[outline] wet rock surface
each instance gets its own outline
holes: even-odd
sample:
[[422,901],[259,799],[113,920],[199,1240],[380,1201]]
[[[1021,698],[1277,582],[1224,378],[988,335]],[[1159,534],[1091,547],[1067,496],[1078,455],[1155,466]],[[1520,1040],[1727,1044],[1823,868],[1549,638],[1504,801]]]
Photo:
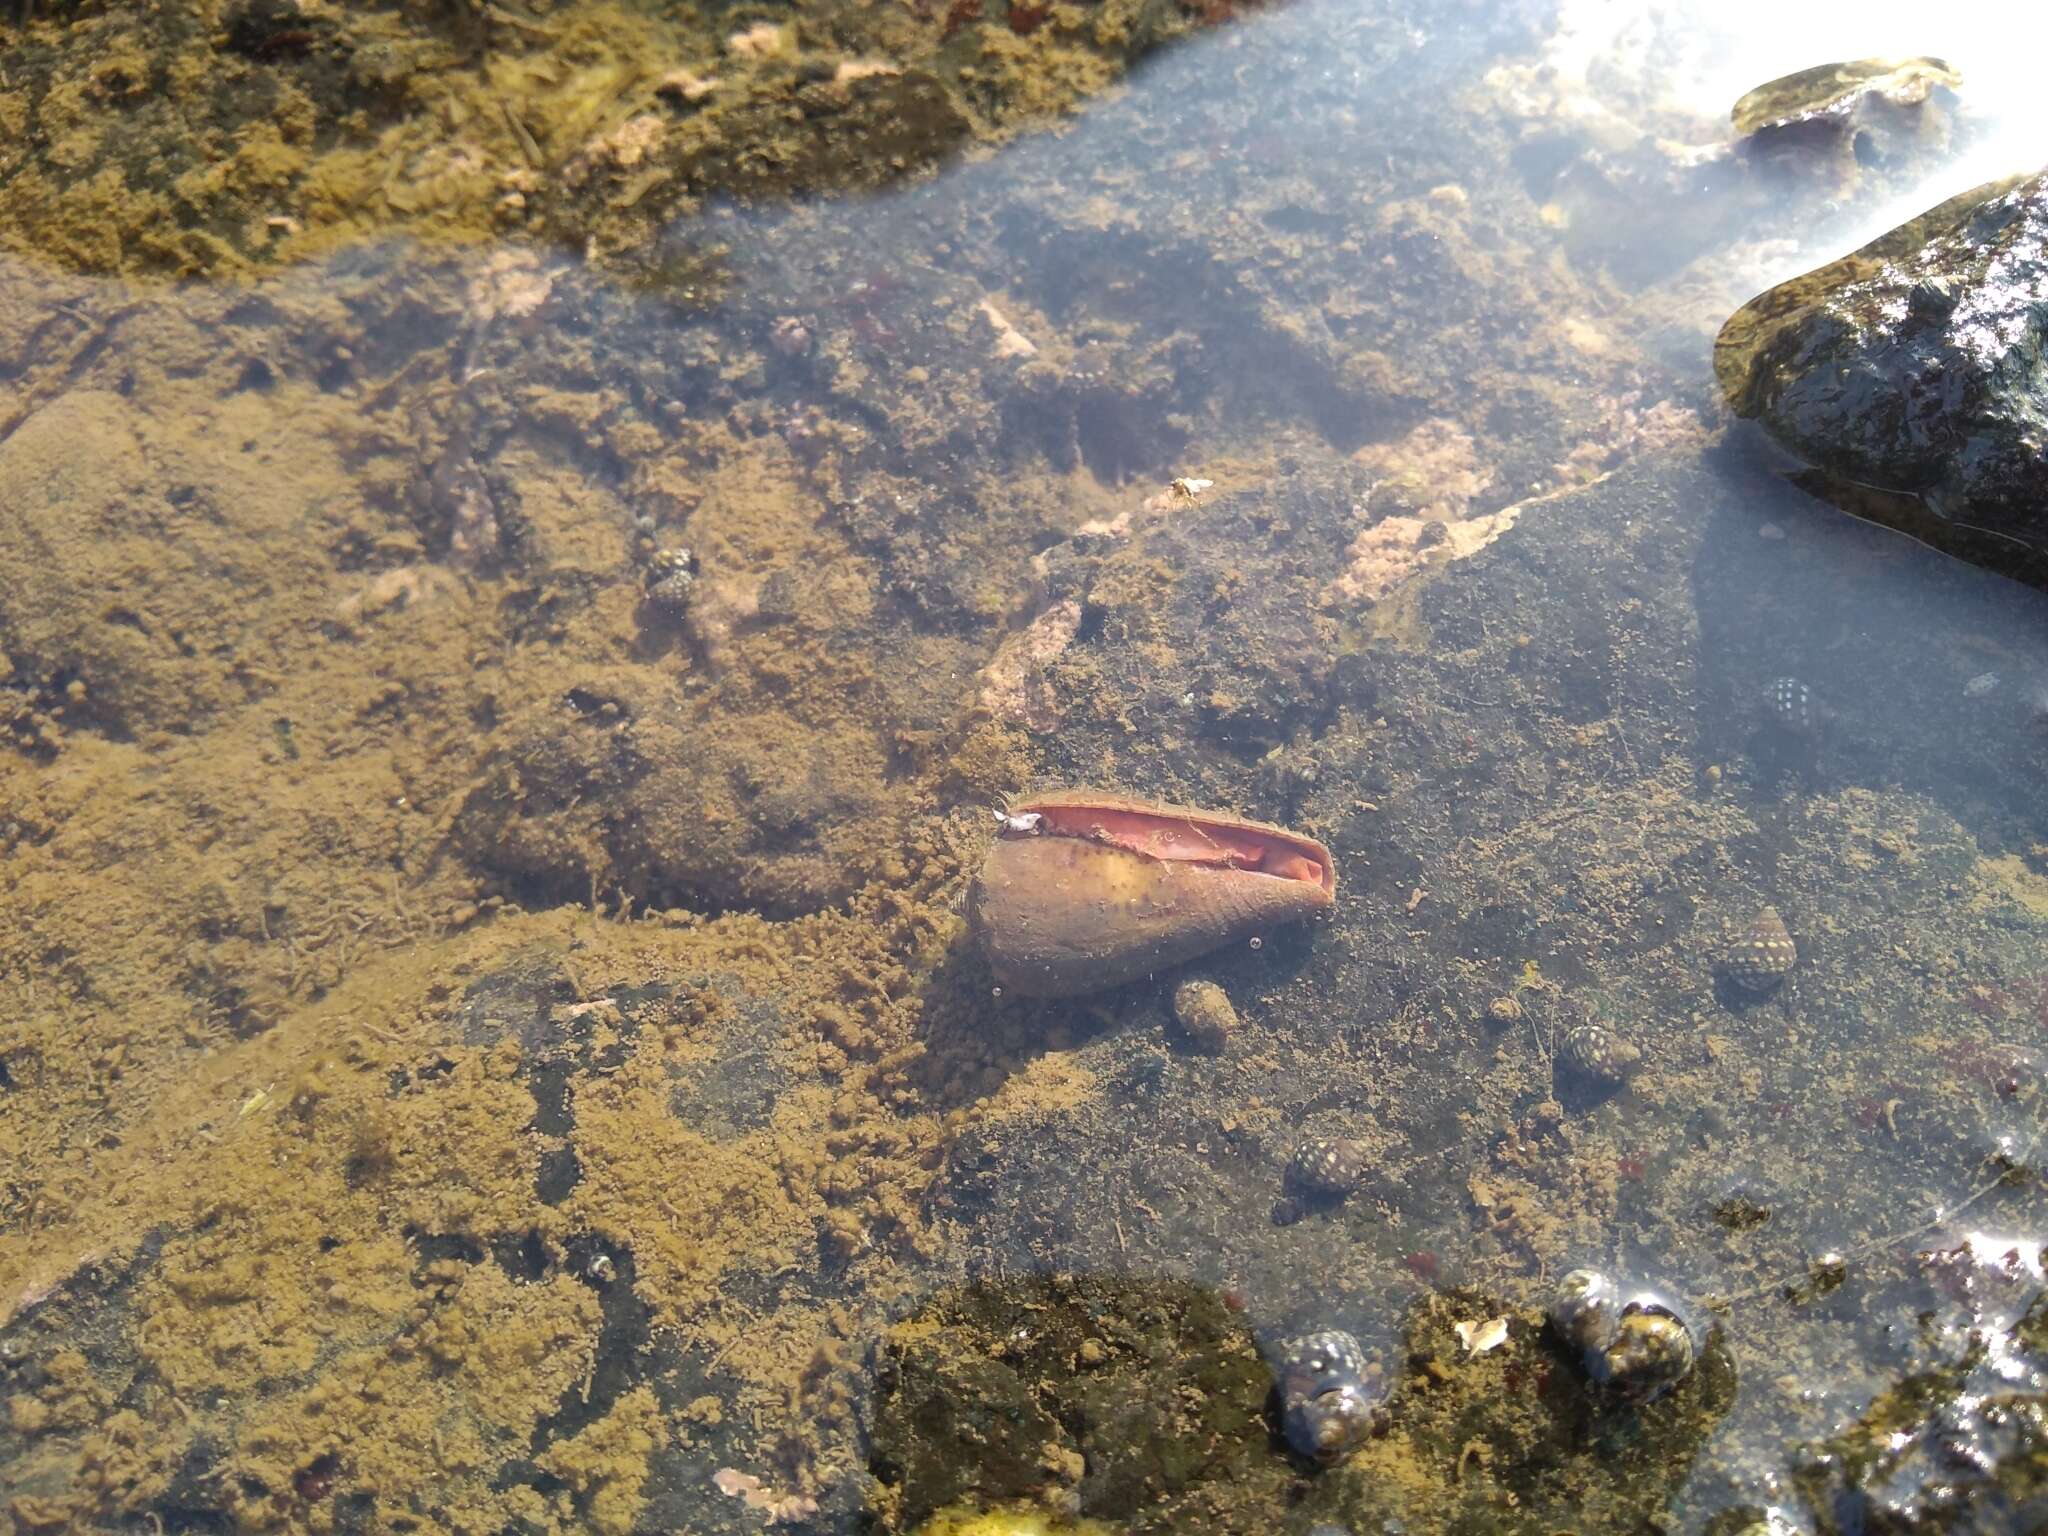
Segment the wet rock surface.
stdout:
[[[1515,1274],[1518,1253],[1542,1253],[1555,1273],[1619,1225],[1659,1234],[1633,1255],[1693,1294],[1752,1294],[1724,1315],[1734,1353],[1842,1370],[1856,1347],[1823,1316],[1783,1311],[1778,1296],[1830,1242],[1902,1224],[1858,1183],[1819,1199],[1810,1174],[1840,1158],[1832,1137],[1878,1129],[1893,1155],[1957,1181],[2005,1137],[2030,1146],[2040,1127],[1995,1063],[2033,1014],[2031,919],[1970,894],[1999,868],[1962,824],[2030,845],[2032,819],[2006,820],[1999,785],[2040,772],[2023,714],[1965,686],[1966,650],[1936,664],[1910,627],[1847,657],[1806,648],[1859,613],[1958,599],[1995,629],[1999,584],[1922,552],[1903,565],[1886,534],[1810,515],[1792,541],[1759,538],[1759,497],[1788,495],[1740,458],[1642,461],[1594,487],[1524,510],[1513,532],[1422,586],[1397,633],[1430,635],[1427,651],[1377,645],[1362,683],[1332,693],[1327,721],[1247,762],[1153,749],[1173,736],[1162,721],[1135,740],[1076,709],[1057,734],[1064,772],[1114,773],[1187,799],[1277,807],[1330,842],[1348,882],[1330,932],[1268,935],[1263,948],[1203,962],[1245,1012],[1244,1044],[1218,1062],[1177,1048],[1160,989],[1128,988],[1102,1004],[1119,1027],[1086,1046],[1107,1086],[1101,1110],[1047,1121],[1030,1137],[969,1132],[951,1151],[935,1210],[974,1223],[977,1261],[995,1267],[1166,1264],[1190,1223],[1212,1233],[1197,1274],[1257,1299],[1252,1316],[1276,1335],[1337,1325],[1384,1349],[1389,1321],[1437,1284]],[[1263,517],[1230,498],[1179,512],[1174,539],[1257,558],[1248,522],[1287,530],[1282,547],[1340,552],[1352,513],[1344,479],[1276,484]],[[1719,978],[1725,928],[1754,918],[1747,890],[1781,898],[1805,938],[1799,965],[1767,1003]],[[1786,660],[1811,673],[1839,708],[1842,735],[1816,771],[1783,763],[1764,694]],[[1081,637],[1049,671],[1051,697],[1140,677],[1155,698],[1177,698],[1152,649],[1108,621]],[[1301,1135],[1347,1138],[1368,1151],[1368,1173],[1349,1201],[1269,1221]],[[1565,1067],[1563,1028],[1586,1013],[1627,1026],[1642,1057],[1628,1083],[1589,1093]],[[1582,762],[1591,721],[1612,787],[1559,806],[1545,765],[1571,740]],[[1900,1030],[1936,1054],[1936,1083],[1912,1094],[1884,1040]],[[1168,567],[1144,535],[1096,557],[1094,576]],[[1632,579],[1620,603],[1574,585],[1624,546]],[[1896,724],[1917,710],[1944,722],[1939,745],[1916,752]],[[1430,1177],[1445,1156],[1475,1172],[1461,1191]],[[2038,1193],[2029,1181],[2009,1191],[2022,1227]],[[1610,864],[1600,850],[1640,840],[1640,853]],[[1476,1220],[1458,1242],[1417,1240]],[[1103,1154],[1112,1122],[1132,1150]],[[1731,1193],[1728,1160],[1751,1169]],[[1243,670],[1279,664],[1250,649]],[[1882,1387],[1885,1366],[1852,1369]]]
[[1865,59],[1817,66],[1771,81],[1744,94],[1730,110],[1731,128],[1750,154],[1771,157],[1803,155],[1835,148],[1862,165],[1878,165],[1939,151],[1950,132],[1961,74],[1942,59],[1922,57],[1906,59]]
[[2048,175],[1993,183],[1958,196],[1837,261],[1758,296],[1727,322],[1716,344],[1716,368],[1734,410],[1757,419],[1777,439],[1831,476],[1922,500],[1937,518],[1995,535],[2038,557],[2048,546],[2048,393],[2042,382],[2048,347]]
[[1913,1282],[1868,1305],[1899,1316],[1900,1349],[1911,1361],[1907,1374],[1839,1435],[1809,1448],[1794,1477],[1822,1532],[1887,1531],[1921,1536],[1993,1529],[2022,1529],[2038,1518],[2048,1489],[2048,1357],[2042,1354],[2044,1297],[2039,1244],[1975,1232],[1961,1241],[1915,1254]]

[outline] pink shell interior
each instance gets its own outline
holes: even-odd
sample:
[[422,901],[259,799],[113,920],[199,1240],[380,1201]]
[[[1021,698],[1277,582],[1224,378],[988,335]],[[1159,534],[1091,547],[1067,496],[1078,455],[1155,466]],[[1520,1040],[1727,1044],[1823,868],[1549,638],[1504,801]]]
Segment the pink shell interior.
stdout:
[[1255,826],[1137,808],[1044,801],[1021,807],[1043,816],[1038,834],[1086,838],[1158,860],[1196,863],[1252,872],[1329,888],[1334,884],[1331,868],[1312,843]]

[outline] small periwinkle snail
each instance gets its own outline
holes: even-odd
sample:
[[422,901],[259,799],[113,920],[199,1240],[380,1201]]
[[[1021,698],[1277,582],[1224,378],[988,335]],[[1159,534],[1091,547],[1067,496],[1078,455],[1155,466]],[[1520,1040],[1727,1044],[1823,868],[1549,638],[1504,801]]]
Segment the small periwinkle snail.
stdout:
[[1641,1291],[1623,1300],[1613,1279],[1598,1271],[1583,1268],[1566,1274],[1548,1312],[1550,1324],[1561,1339],[1578,1351],[1590,1380],[1628,1402],[1643,1403],[1659,1397],[1683,1380],[1693,1368],[1697,1350],[1691,1329],[1667,1301],[1653,1292]]
[[1319,1201],[1335,1202],[1343,1200],[1358,1189],[1364,1181],[1369,1165],[1369,1155],[1362,1143],[1346,1138],[1310,1137],[1299,1143],[1291,1157],[1284,1178],[1285,1186],[1294,1193]]
[[1765,717],[1777,729],[1792,737],[1810,738],[1817,729],[1819,714],[1809,687],[1797,678],[1781,677],[1772,681],[1764,691],[1763,702]]
[[1322,1465],[1338,1463],[1370,1437],[1380,1416],[1383,1400],[1365,1381],[1366,1360],[1356,1339],[1345,1331],[1325,1330],[1298,1337],[1285,1345],[1278,1375],[1285,1433],[1291,1448]]
[[1601,1023],[1585,1020],[1567,1029],[1559,1042],[1558,1054],[1570,1069],[1589,1082],[1607,1085],[1619,1084],[1633,1074],[1641,1059],[1640,1049]]
[[1798,960],[1798,948],[1776,907],[1766,905],[1747,923],[1730,926],[1720,959],[1721,968],[1735,985],[1754,994],[1766,993],[1781,983]]

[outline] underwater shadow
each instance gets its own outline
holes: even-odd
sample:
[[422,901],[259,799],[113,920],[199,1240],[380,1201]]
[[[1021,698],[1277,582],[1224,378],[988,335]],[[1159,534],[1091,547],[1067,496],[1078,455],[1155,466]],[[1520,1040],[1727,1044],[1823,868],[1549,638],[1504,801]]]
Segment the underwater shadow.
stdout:
[[2041,593],[1818,502],[1784,479],[1782,455],[1745,423],[1703,458],[1702,533],[1693,573],[1702,682],[1701,737],[1735,747],[1733,764],[1758,795],[1791,799],[1850,786],[1898,786],[1936,801],[1991,849],[2029,846],[2048,833],[2048,815],[2037,792],[2048,744],[2041,727],[2048,674],[2047,601]]

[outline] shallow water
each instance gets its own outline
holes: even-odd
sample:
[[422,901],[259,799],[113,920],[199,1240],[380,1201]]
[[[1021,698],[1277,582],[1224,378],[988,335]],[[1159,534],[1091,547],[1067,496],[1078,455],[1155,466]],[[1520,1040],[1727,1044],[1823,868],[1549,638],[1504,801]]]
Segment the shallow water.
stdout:
[[[340,214],[287,177],[238,221],[299,220],[308,242],[187,281],[14,238],[0,264],[0,663],[11,743],[0,765],[0,1483],[15,1530],[910,1530],[938,1505],[1031,1503],[1138,1531],[1398,1530],[2007,1528],[2038,1445],[2012,1424],[2043,1397],[2041,1037],[2048,1018],[2043,595],[1835,511],[1718,398],[1709,353],[1719,323],[1751,295],[2041,151],[2040,26],[1987,6],[1816,19],[1769,8],[1508,4],[1295,6],[1217,20],[1106,85],[1062,53],[1091,13],[947,34],[919,68],[962,101],[1034,80],[1073,113],[991,145],[858,143],[863,191],[780,200],[710,173],[674,216],[642,171],[694,129],[673,94],[533,41],[487,57],[493,90],[527,81],[544,172],[598,191],[487,241],[433,201],[462,178],[414,157]],[[1229,810],[1321,838],[1341,872],[1335,911],[1197,961],[1241,1019],[1219,1048],[1173,1021],[1174,974],[1059,1003],[997,988],[961,917],[1000,804],[1055,784]],[[1942,55],[1965,84],[1896,137],[1759,157],[1726,146],[1726,107],[1748,87],[1830,58]],[[1560,1274],[1585,1264],[1666,1293],[1702,1345],[1692,1377],[1640,1409],[1589,1396],[1540,1315]],[[1265,1365],[1299,1332],[1355,1332],[1391,1398],[1383,1431],[1336,1469],[1295,1462],[1265,1417]],[[1761,995],[1717,972],[1723,924],[1782,911],[1800,961]],[[1295,1200],[1282,1171],[1304,1135],[1356,1140],[1369,1172],[1342,1203]],[[1601,1086],[1557,1059],[1563,1030],[1589,1018],[1641,1050],[1627,1083]],[[814,87],[856,50],[802,17],[788,70]],[[520,134],[448,108],[449,155],[520,156]],[[871,71],[790,98],[808,123],[859,112]],[[704,24],[654,7],[636,45],[689,58]],[[1765,700],[1788,677],[1815,700],[1812,731],[1774,727]],[[90,157],[57,144],[0,164],[0,188]],[[1500,1315],[1508,1343],[1468,1355],[1452,1327]],[[16,67],[65,35],[38,22]]]

